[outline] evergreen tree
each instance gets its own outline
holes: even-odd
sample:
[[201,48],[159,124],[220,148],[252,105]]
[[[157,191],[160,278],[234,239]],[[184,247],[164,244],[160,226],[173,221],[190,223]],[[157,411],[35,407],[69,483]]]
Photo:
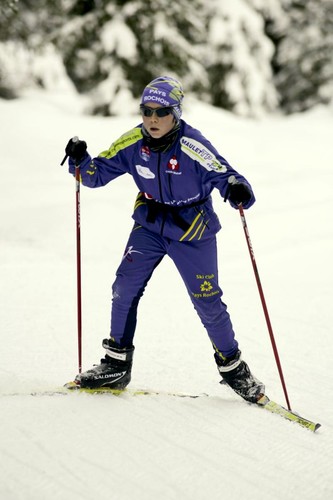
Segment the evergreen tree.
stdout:
[[75,84],[79,92],[89,92],[93,102],[93,112],[103,114],[118,113],[120,104],[127,95],[129,109],[132,97],[137,98],[148,81],[165,72],[182,79],[187,90],[196,90],[204,86],[205,72],[201,62],[204,25],[204,9],[202,0],[191,0],[189,9],[189,0],[179,0],[173,3],[168,0],[107,1],[103,0],[86,2],[78,0],[69,11],[70,20],[57,34],[57,44],[64,57],[64,62],[68,73]]
[[36,86],[41,87],[46,87],[48,82],[57,81],[60,73],[62,73],[61,78],[65,79],[62,63],[51,42],[52,32],[65,21],[62,16],[62,2],[67,1],[54,2],[50,0],[1,0],[0,11],[0,97],[9,99],[17,97],[23,89]]
[[332,100],[333,86],[333,0],[290,0],[285,6],[288,10],[288,25],[284,34],[278,42],[276,55],[273,61],[276,74],[275,78],[277,87],[281,96],[281,106],[288,113],[303,111],[311,108],[317,104],[327,104]]
[[137,100],[145,84],[159,74],[169,74],[181,80],[188,94],[192,94],[205,101],[243,115],[257,115],[275,109],[279,104],[287,113],[301,111],[331,100],[333,80],[333,0],[189,0],[75,0],[0,0],[0,97],[15,97],[24,88],[37,85],[47,88],[58,80],[73,82],[77,91],[86,95],[91,103],[90,112],[108,115],[137,110]]
[[214,105],[245,115],[259,115],[264,112],[275,109],[277,105],[277,94],[274,86],[271,65],[271,61],[274,51],[274,46],[265,34],[265,24],[261,13],[256,10],[252,4],[258,2],[242,0],[233,0],[233,2],[222,2],[215,0],[211,5],[211,9],[208,30],[208,42],[206,48],[206,66],[211,84],[211,98]]
[[0,5],[0,22],[1,22],[9,17],[14,13],[17,11],[17,6],[18,0],[2,0],[1,4]]

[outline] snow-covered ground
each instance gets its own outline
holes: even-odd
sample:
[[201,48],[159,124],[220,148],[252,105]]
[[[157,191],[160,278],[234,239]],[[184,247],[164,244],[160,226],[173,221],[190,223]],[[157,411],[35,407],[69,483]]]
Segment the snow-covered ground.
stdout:
[[[60,165],[68,139],[76,134],[87,141],[91,153],[97,154],[122,133],[139,122],[139,116],[115,118],[88,117],[80,114],[80,103],[70,97],[30,92],[26,97],[10,102],[0,100],[1,132],[0,234],[1,324],[0,404],[1,408],[0,445],[0,500],[90,500],[98,498],[117,500],[187,500],[218,499],[327,500],[333,498],[332,322],[333,240],[331,215],[333,179],[332,109],[322,108],[299,116],[266,118],[259,121],[245,120],[188,99],[183,117],[206,134],[222,153],[253,185],[258,201],[246,215],[293,410],[323,424],[316,434],[249,405],[220,384],[209,341],[170,260],[166,258],[156,271],[143,298],[139,313],[132,387],[211,394],[211,398],[175,399],[165,396],[120,397],[83,395],[31,397],[29,392],[57,387],[74,377],[77,367],[75,231],[75,181]],[[130,217],[137,189],[129,177],[124,176],[100,190],[81,189],[83,301],[83,369],[88,369],[102,357],[101,340],[109,334],[110,288],[132,224]],[[221,283],[243,353],[255,374],[264,381],[270,398],[285,403],[238,212],[216,196],[214,202],[224,228],[219,234]]]

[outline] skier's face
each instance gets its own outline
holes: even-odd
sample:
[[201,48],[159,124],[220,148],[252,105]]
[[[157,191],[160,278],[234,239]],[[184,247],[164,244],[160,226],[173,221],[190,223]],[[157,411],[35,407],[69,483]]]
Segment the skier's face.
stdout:
[[[150,116],[145,116],[144,110],[141,110],[142,114],[143,122],[145,128],[148,132],[153,138],[160,138],[162,137],[172,130],[175,124],[174,116],[171,112],[165,116],[161,117],[157,116],[156,111]],[[162,108],[158,104],[150,102],[148,105],[143,108],[154,110],[152,109]]]

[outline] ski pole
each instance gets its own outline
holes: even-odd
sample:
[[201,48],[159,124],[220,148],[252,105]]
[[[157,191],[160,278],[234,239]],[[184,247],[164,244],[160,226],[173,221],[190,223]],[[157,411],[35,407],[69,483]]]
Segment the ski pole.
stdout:
[[[76,257],[77,279],[77,326],[78,348],[78,370],[80,374],[82,371],[82,297],[81,288],[82,290],[81,281],[81,215],[80,192],[80,167],[78,163],[76,163],[75,168],[75,189],[76,193],[75,197],[76,211]],[[80,139],[76,136],[72,138],[72,142],[76,142]],[[67,159],[68,155],[66,154],[61,163],[63,165]]]
[[291,410],[289,399],[285,382],[281,364],[278,351],[276,344],[272,327],[261,282],[257,266],[252,243],[250,237],[248,228],[242,204],[238,205],[240,215],[249,252],[255,276],[262,305],[270,338],[276,362],[281,382],[287,405],[288,410]]
[[81,288],[82,290],[81,281],[81,219],[80,186],[80,169],[78,164],[76,164],[75,169],[76,191],[76,251],[77,273],[77,312],[78,346],[78,370],[80,374],[82,371],[82,297]]

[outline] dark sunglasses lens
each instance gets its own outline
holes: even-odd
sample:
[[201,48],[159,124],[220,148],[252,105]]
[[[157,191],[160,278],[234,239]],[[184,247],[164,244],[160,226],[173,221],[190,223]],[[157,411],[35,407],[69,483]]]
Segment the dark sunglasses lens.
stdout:
[[148,107],[142,106],[141,109],[142,114],[146,117],[151,117],[155,111],[156,113],[156,114],[159,118],[164,117],[170,114],[171,112],[171,108],[169,107],[159,108],[155,109]]
[[141,110],[142,114],[146,117],[151,117],[153,113],[153,110],[150,108],[146,107],[142,107]]
[[171,108],[167,107],[163,107],[165,108],[160,108],[156,109],[156,113],[158,117],[164,117],[170,114],[171,112]]

